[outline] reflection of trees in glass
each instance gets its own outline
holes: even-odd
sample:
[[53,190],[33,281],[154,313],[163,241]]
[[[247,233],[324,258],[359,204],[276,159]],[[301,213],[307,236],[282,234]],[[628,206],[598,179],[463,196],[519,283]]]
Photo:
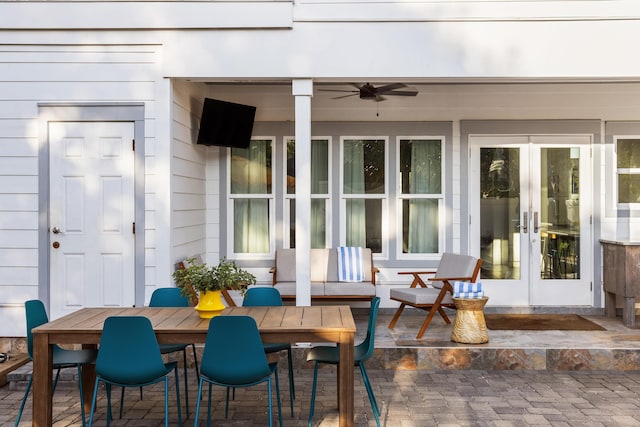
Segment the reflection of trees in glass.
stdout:
[[[344,190],[346,194],[384,194],[385,172],[385,140],[345,140],[344,170],[347,172],[345,177]],[[354,177],[361,173],[360,179]],[[360,188],[363,184],[364,188]]]
[[640,203],[640,172],[637,170],[640,169],[640,139],[617,139],[617,151],[618,185],[618,203]]
[[[437,194],[441,192],[441,140],[402,140],[400,144],[400,162],[401,184],[402,194]],[[415,184],[416,180],[420,182],[423,188],[420,191]]]
[[483,198],[502,198],[517,197],[519,194],[519,157],[517,148],[482,148],[480,153],[481,159],[480,187]]
[[617,168],[640,168],[640,139],[619,139],[617,142]]

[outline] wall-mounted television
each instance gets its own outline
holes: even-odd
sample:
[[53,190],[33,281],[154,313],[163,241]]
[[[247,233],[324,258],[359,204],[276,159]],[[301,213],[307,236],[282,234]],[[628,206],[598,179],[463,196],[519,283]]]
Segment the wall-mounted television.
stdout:
[[224,101],[209,98],[205,98],[201,118],[200,127],[198,135],[197,144],[212,146],[218,146],[242,148],[247,148],[250,143],[255,115],[256,107]]

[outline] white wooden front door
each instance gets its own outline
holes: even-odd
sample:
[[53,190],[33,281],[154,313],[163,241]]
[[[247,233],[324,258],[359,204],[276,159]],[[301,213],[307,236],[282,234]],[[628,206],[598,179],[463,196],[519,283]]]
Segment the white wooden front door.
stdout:
[[576,135],[542,136],[474,136],[469,139],[471,155],[470,192],[470,232],[472,253],[483,258],[481,279],[487,290],[492,305],[509,306],[590,306],[593,302],[591,267],[591,197],[590,136]]
[[83,307],[120,306],[133,306],[135,297],[134,286],[134,153],[133,148],[134,122],[49,122],[50,169],[50,230],[50,318],[56,318]]

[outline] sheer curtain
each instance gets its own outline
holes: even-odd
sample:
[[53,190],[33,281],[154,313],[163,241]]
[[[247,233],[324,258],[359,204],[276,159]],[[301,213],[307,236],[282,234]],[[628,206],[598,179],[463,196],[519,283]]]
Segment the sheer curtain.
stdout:
[[[311,195],[326,195],[328,192],[328,140],[311,140]],[[313,198],[311,201],[311,248],[326,248],[326,198]]]
[[[239,198],[234,200],[234,252],[239,253],[269,253],[269,200],[265,198]],[[268,184],[269,176],[271,172],[267,166],[268,162],[269,148],[270,141],[252,141],[247,153],[244,166],[234,165],[242,168],[243,174],[235,169],[233,175],[241,178],[236,182],[232,184],[232,193],[239,194],[257,194],[266,195],[270,190]]]
[[[438,253],[438,234],[439,228],[438,199],[409,199],[409,223],[408,246],[409,253]],[[413,141],[411,145],[411,160],[410,193],[415,194],[437,194],[441,193],[440,178],[440,140],[435,144],[430,141]]]
[[[344,194],[365,194],[364,160],[364,145],[363,141],[350,140],[344,142]],[[365,203],[365,199],[352,199],[348,198],[346,201],[346,216],[345,220],[346,228],[346,245],[366,247],[366,232]]]

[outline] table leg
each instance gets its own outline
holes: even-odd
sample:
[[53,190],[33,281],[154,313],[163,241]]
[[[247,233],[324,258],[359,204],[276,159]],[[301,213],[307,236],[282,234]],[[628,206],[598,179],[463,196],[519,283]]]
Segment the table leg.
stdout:
[[338,343],[340,351],[340,362],[338,365],[337,379],[338,385],[338,397],[339,423],[340,427],[352,427],[354,424],[354,333],[343,335]]
[[52,363],[53,351],[51,345],[49,345],[49,335],[44,333],[35,333],[33,341],[33,383],[32,387],[33,407],[32,425],[35,427],[46,427],[52,425]]
[[[83,365],[82,370],[83,401],[84,401],[85,414],[88,420],[89,415],[91,410],[91,406],[96,378],[95,364],[94,363]],[[84,349],[97,349],[98,346],[94,344],[83,344],[82,347]]]

